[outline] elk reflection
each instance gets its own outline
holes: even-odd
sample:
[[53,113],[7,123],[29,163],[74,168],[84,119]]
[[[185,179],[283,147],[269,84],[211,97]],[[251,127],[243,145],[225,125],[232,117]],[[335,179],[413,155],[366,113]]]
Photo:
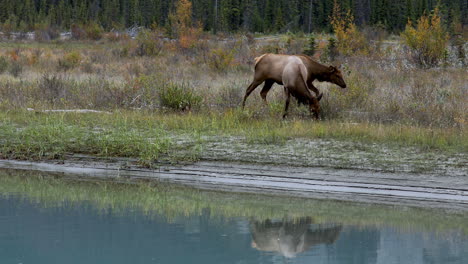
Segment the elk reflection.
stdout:
[[261,221],[251,220],[250,225],[252,236],[252,247],[262,251],[277,252],[286,257],[290,258],[294,257],[299,253],[309,250],[312,246],[320,244],[330,244],[336,242],[342,227],[339,225],[328,226],[320,225],[312,225],[312,217],[304,217],[295,219],[271,220]]

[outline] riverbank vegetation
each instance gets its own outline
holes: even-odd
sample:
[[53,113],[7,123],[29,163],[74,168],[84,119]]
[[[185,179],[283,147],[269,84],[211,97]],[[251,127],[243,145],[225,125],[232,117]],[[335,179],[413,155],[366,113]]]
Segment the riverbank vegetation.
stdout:
[[458,128],[427,128],[395,124],[353,123],[333,120],[316,122],[300,118],[284,121],[267,113],[257,113],[236,109],[220,113],[212,112],[184,113],[132,110],[124,111],[116,110],[112,113],[62,113],[31,111],[9,111],[0,114],[2,138],[0,148],[0,157],[6,159],[52,159],[63,160],[74,154],[99,156],[104,159],[114,157],[125,157],[136,158],[137,165],[149,167],[158,167],[161,162],[177,162],[203,160],[210,160],[252,162],[260,164],[275,164],[309,166],[322,166],[336,168],[351,168],[390,171],[424,172],[442,175],[466,173],[466,168],[463,164],[468,146],[466,134]]
[[[329,26],[334,33],[288,33],[277,35],[257,35],[249,33],[211,34],[195,23],[190,1],[180,1],[174,12],[185,18],[172,22],[170,37],[166,28],[158,26],[140,30],[134,38],[122,32],[105,32],[99,29],[72,27],[72,39],[6,40],[0,43],[0,157],[5,158],[32,159],[63,158],[68,152],[107,156],[137,157],[143,165],[149,166],[160,159],[199,159],[210,145],[205,142],[237,140],[247,144],[280,145],[295,139],[325,139],[415,147],[420,151],[456,153],[465,153],[468,148],[466,100],[467,87],[466,70],[466,31],[461,24],[444,24],[438,9],[409,23],[401,36],[388,34],[385,30],[364,30],[356,26],[354,17],[336,4],[330,11],[334,18]],[[348,87],[344,89],[325,83],[314,83],[325,95],[321,102],[322,120],[318,122],[311,120],[304,107],[295,106],[286,121],[280,120],[284,102],[282,91],[276,84],[268,96],[269,106],[263,106],[257,91],[248,99],[246,110],[240,110],[239,105],[253,74],[253,58],[268,52],[291,54],[306,53],[325,64],[340,64]],[[88,109],[104,111],[100,113],[62,113],[47,110]]]

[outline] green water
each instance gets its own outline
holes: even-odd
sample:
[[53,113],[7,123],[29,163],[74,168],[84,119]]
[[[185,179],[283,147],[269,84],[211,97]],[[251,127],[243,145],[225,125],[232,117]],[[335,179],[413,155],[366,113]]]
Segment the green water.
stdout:
[[10,172],[6,174],[0,171],[0,264],[100,263],[205,263],[384,263],[468,263],[468,235],[465,228],[466,214],[392,207],[382,207],[268,197],[210,193],[172,187],[125,186],[110,184],[78,183]]

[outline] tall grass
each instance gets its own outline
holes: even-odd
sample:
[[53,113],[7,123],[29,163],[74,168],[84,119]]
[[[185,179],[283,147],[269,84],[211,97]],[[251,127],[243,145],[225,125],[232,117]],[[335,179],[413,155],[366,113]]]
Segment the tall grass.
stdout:
[[[6,70],[0,77],[0,109],[31,108],[156,109],[168,108],[176,110],[208,111],[225,112],[239,105],[246,88],[253,77],[253,58],[261,54],[272,44],[281,52],[288,53],[291,36],[279,38],[273,42],[269,40],[260,41],[242,37],[237,40],[219,42],[205,37],[183,52],[170,41],[158,38],[157,33],[144,31],[136,40],[124,39],[117,42],[102,40],[98,42],[68,41],[60,43],[1,43],[0,57],[4,68],[18,67],[14,72]],[[325,95],[322,105],[324,119],[357,122],[369,122],[403,124],[428,127],[465,127],[467,118],[465,100],[467,87],[465,68],[451,67],[432,69],[419,69],[413,65],[402,48],[402,44],[397,41],[385,47],[370,48],[368,53],[362,55],[338,56],[333,64],[343,64],[342,70],[348,87],[345,91],[331,84],[314,83]],[[268,97],[274,111],[264,111],[257,92],[247,100],[248,111],[277,114],[280,119],[284,100],[281,90],[275,85]],[[329,59],[325,40],[327,36],[317,35],[316,58]],[[147,42],[155,38],[158,42],[157,52],[137,52],[142,49],[147,49]],[[303,48],[293,53],[300,53],[306,48],[307,36],[294,36],[295,41],[304,43]],[[303,109],[294,108],[291,116],[302,116]],[[219,66],[213,66],[212,56],[221,57]],[[447,65],[460,65],[454,62]]]

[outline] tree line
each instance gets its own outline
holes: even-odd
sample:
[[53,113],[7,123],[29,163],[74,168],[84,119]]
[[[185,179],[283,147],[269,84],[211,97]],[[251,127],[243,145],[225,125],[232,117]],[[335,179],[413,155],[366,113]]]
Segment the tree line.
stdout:
[[[14,30],[32,30],[40,25],[44,24],[62,29],[68,29],[73,24],[86,24],[92,22],[98,24],[107,30],[124,28],[134,26],[148,26],[168,27],[171,22],[170,16],[174,11],[177,2],[182,0],[20,0],[0,0],[0,24]],[[296,32],[330,31],[330,17],[332,13],[334,0],[191,0],[192,6],[192,21],[197,21],[204,30],[216,32],[233,32],[242,31],[271,33],[291,31]],[[444,19],[447,24],[457,23],[463,25],[468,24],[468,1],[463,0],[337,0],[342,8],[351,12],[354,16],[356,24],[380,27],[389,31],[398,32],[404,29],[409,18],[414,21],[422,15],[429,12],[438,6]]]

